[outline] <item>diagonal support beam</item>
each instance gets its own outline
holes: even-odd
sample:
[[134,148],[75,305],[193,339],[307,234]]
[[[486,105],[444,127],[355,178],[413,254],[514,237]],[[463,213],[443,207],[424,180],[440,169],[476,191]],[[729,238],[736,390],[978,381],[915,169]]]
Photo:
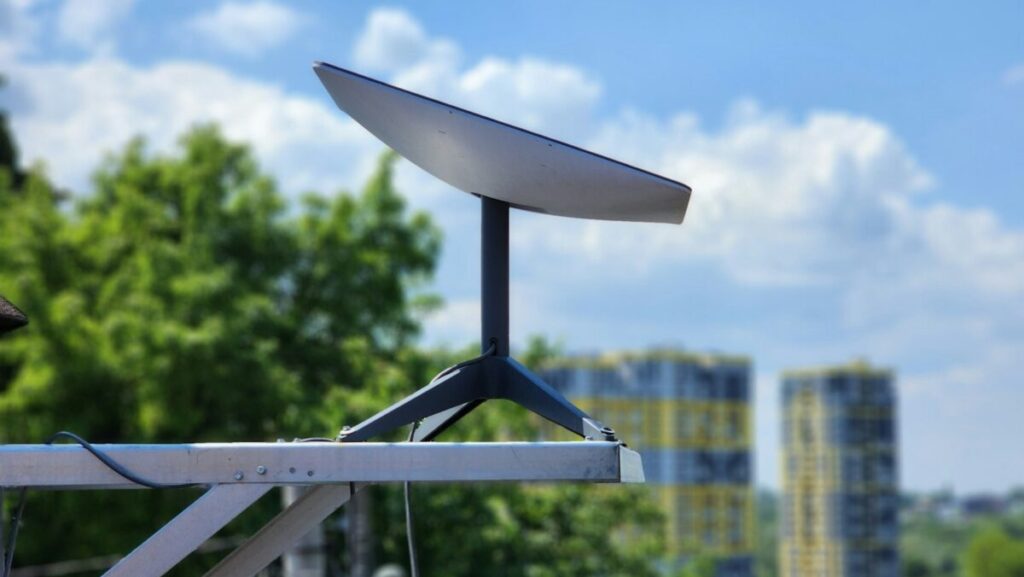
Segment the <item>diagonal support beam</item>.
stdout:
[[269,522],[248,540],[226,557],[204,577],[251,577],[275,560],[335,511],[350,499],[354,492],[364,488],[366,484],[346,484],[344,485],[321,485],[312,488]]
[[252,484],[248,485],[215,485],[149,538],[105,573],[103,577],[158,577],[163,575],[196,549],[234,518],[245,510],[272,488],[270,484]]

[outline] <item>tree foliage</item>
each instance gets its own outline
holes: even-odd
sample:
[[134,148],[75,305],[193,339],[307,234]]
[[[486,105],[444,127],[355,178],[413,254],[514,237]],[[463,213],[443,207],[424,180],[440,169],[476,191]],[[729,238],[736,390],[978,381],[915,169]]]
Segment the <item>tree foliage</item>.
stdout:
[[[424,290],[440,251],[440,233],[426,214],[410,212],[392,184],[393,153],[385,154],[361,194],[308,195],[290,204],[245,146],[227,142],[213,126],[200,126],[183,136],[174,154],[153,154],[140,139],[106,160],[95,175],[93,191],[67,203],[38,167],[15,177],[16,147],[6,133],[0,177],[0,290],[28,314],[32,325],[0,341],[0,442],[38,442],[54,431],[68,429],[99,442],[156,442],[258,440],[332,434],[343,424],[353,424],[427,381],[455,353],[414,349],[418,311],[438,301]],[[432,575],[645,575],[661,550],[658,513],[640,492],[575,486],[521,486],[416,487],[423,562]],[[127,551],[197,495],[190,490],[31,494],[16,563],[26,564]],[[495,403],[456,428],[452,438],[529,438],[534,425],[519,409]],[[379,562],[406,562],[399,496],[393,488],[378,488]],[[270,499],[228,531],[246,533],[279,506]],[[180,567],[179,574],[195,574],[209,559]],[[539,342],[531,354],[547,354]]]
[[[379,407],[391,389],[407,388],[399,368],[416,328],[409,301],[413,284],[431,275],[439,248],[439,233],[425,214],[409,215],[390,182],[394,156],[386,155],[361,195],[306,196],[299,211],[289,211],[271,179],[259,171],[247,147],[227,142],[209,125],[186,134],[176,155],[151,155],[138,140],[107,160],[95,176],[94,193],[65,208],[39,169],[30,173],[18,190],[7,176],[0,185],[0,287],[30,315],[31,327],[5,340],[0,356],[5,378],[0,384],[0,441],[37,443],[55,430],[70,429],[96,441],[272,440],[279,436],[329,435],[344,419],[358,419]],[[131,547],[150,518],[177,509],[189,495],[37,495],[30,505],[36,519],[52,517],[56,522],[35,528],[45,534],[54,526],[68,543],[86,543],[92,554]],[[52,555],[44,539],[24,541],[25,558]]]
[[773,491],[761,489],[756,494],[756,527],[755,572],[758,577],[777,577],[779,573],[778,556],[779,540],[778,536],[779,516],[779,498]]
[[977,533],[972,539],[967,548],[964,558],[965,577],[1024,577],[1024,539],[1015,539],[997,526],[990,526]]

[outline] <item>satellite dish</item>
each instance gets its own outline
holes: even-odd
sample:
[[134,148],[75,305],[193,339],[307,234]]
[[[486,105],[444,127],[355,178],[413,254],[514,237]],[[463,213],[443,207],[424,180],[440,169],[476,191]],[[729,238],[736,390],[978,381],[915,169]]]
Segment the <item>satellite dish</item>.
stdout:
[[338,107],[395,151],[432,175],[463,191],[507,202],[515,208],[560,216],[619,221],[682,223],[692,189],[686,185],[586,150],[382,82],[329,64],[319,62],[314,64],[314,70]]
[[615,440],[615,432],[587,415],[552,387],[509,356],[509,207],[568,217],[624,221],[681,223],[692,191],[686,185],[588,151],[320,61],[313,68],[338,107],[398,153],[441,180],[481,198],[482,310],[481,355],[445,370],[423,388],[339,435],[341,441],[362,441],[402,426],[422,421],[421,436],[412,440],[430,440],[487,399],[508,399],[585,438]]

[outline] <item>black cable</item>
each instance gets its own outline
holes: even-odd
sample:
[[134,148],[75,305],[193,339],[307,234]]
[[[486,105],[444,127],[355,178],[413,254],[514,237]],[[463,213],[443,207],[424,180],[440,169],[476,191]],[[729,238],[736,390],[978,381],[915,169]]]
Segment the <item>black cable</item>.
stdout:
[[454,371],[479,362],[492,355],[496,352],[496,341],[492,339],[489,347],[481,354],[475,357],[455,364],[439,372],[430,382],[432,383],[444,376]]
[[[64,438],[70,439],[81,446],[107,467],[125,479],[142,486],[155,489],[166,488],[182,488],[192,486],[194,484],[170,484],[151,481],[132,472],[76,434],[66,431],[61,431],[52,435],[43,442],[47,445],[52,445],[57,439]],[[4,554],[0,577],[10,577],[17,537],[26,502],[27,489],[23,487],[20,492],[14,515],[11,520],[11,526]]]
[[[409,553],[410,577],[419,577],[418,558],[413,523],[413,515],[411,503],[411,483],[407,481],[403,482],[407,540]],[[478,356],[455,364],[439,372],[430,382],[431,384],[454,371],[479,362],[492,355],[496,352],[497,342],[492,339],[488,348]],[[416,421],[412,424],[408,439],[409,443],[413,441],[420,422]]]
[[[413,516],[411,504],[411,483],[407,481],[404,482],[404,499],[407,539],[409,554],[410,577],[419,577],[417,548],[416,550],[413,522]],[[408,441],[413,441],[415,433],[419,425],[418,421],[412,424]]]
[[[407,541],[409,554],[410,577],[419,577],[418,559],[413,522],[413,515],[411,501],[411,482],[405,481],[403,486]],[[496,344],[493,339],[488,349],[476,357],[452,365],[441,371],[431,379],[430,385],[450,373],[454,371],[479,362],[485,358],[494,354],[496,350]],[[409,443],[413,441],[420,422],[416,421],[412,424],[408,439]]]
[[6,524],[6,512],[5,491],[4,487],[0,487],[0,574],[2,574],[6,561],[6,550],[4,536],[4,532]]
[[27,488],[21,488],[14,516],[12,517],[10,529],[3,566],[3,577],[9,577],[11,572],[12,567],[17,536],[21,519],[25,507]]
[[127,480],[142,486],[153,489],[174,488],[181,488],[193,486],[193,483],[174,484],[162,483],[151,481],[132,472],[95,447],[87,441],[75,434],[67,431],[61,431],[54,434],[45,441],[45,444],[49,445],[59,438],[66,438],[72,440],[89,452],[111,470]]
[[[407,481],[403,482],[407,540],[409,552],[410,577],[419,577],[418,558],[413,523],[413,515],[411,503],[411,483]],[[496,352],[496,342],[492,340],[488,349],[476,357],[457,363],[439,372],[430,382],[431,384],[450,373],[454,371],[479,362],[492,355]],[[413,441],[420,422],[416,421],[412,424],[408,439],[409,443]]]

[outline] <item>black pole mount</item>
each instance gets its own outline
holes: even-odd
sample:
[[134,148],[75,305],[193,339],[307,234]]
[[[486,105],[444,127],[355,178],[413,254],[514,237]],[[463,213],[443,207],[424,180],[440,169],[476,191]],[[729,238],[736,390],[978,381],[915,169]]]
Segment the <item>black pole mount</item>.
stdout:
[[617,441],[614,430],[593,419],[569,401],[559,392],[510,356],[509,329],[509,203],[481,195],[481,357],[459,364],[435,378],[431,383],[354,427],[344,427],[337,439],[344,442],[365,441],[376,436],[416,422],[423,421],[414,436],[416,441],[430,441],[486,400],[503,399],[511,401],[588,440]]

